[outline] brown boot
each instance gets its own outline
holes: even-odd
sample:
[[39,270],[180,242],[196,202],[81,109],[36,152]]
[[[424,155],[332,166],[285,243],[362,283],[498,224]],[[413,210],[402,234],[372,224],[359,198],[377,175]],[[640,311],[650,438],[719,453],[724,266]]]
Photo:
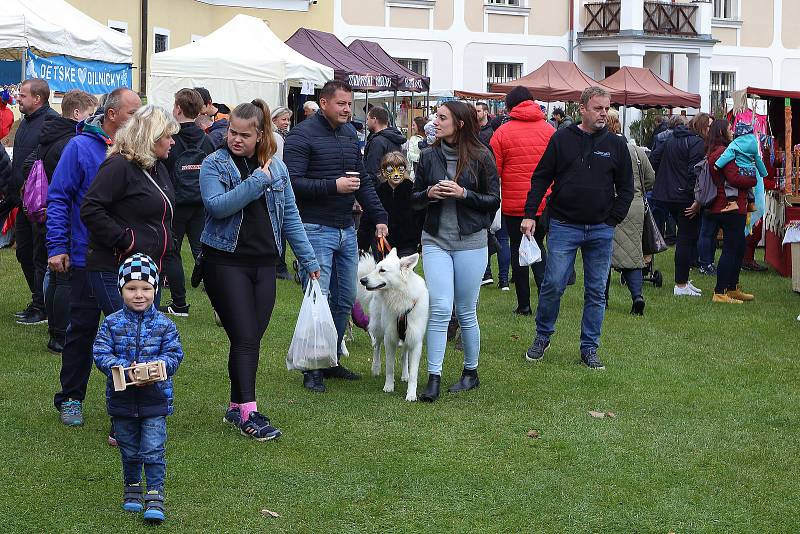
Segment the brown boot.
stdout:
[[727,294],[722,294],[714,293],[712,298],[712,302],[717,303],[739,304],[743,304],[743,301],[733,298]]
[[746,293],[744,293],[738,284],[735,290],[728,290],[726,293],[729,297],[743,301],[750,301],[754,300],[754,295]]

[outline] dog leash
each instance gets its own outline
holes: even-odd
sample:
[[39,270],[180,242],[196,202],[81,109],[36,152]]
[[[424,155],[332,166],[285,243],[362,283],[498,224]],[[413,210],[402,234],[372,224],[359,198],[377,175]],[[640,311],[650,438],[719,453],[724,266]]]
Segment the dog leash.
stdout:
[[385,237],[380,237],[376,239],[376,244],[378,253],[381,257],[381,259],[385,259],[386,256],[392,249],[391,245]]

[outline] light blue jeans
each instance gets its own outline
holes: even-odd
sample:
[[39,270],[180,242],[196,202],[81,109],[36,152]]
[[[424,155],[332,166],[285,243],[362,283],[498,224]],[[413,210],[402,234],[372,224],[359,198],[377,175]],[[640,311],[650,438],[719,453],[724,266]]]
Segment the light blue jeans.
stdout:
[[447,339],[447,329],[452,313],[454,301],[456,314],[461,329],[464,355],[464,369],[477,369],[480,349],[480,331],[477,319],[477,306],[480,287],[488,257],[488,247],[463,251],[446,251],[434,245],[424,245],[422,251],[424,273],[429,294],[430,312],[426,337],[429,374],[441,375]]
[[[323,294],[327,295],[332,315],[338,334],[337,346],[340,357],[341,345],[349,320],[356,295],[358,252],[355,228],[351,226],[343,229],[316,224],[303,224],[305,230],[321,270],[320,283]],[[308,284],[308,275],[305,269],[301,269],[302,285],[303,291]]]

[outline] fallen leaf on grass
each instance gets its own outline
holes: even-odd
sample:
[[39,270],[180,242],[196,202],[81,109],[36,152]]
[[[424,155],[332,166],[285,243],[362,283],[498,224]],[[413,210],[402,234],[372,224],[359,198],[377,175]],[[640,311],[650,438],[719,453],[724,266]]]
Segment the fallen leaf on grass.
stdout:
[[617,415],[613,412],[607,412],[607,416],[611,418],[615,418],[616,416]]
[[518,335],[511,335],[511,339],[515,341],[518,341],[520,339]]
[[261,509],[261,514],[265,517],[279,518],[280,516],[279,514],[270,510],[266,509]]
[[288,405],[292,405],[296,402],[295,401],[291,399],[290,400],[289,399],[287,403]]
[[591,411],[588,411],[589,415],[595,418],[603,418],[607,415],[603,412]]
[[534,429],[532,429],[527,432],[527,436],[533,439],[537,439],[540,438],[540,432]]

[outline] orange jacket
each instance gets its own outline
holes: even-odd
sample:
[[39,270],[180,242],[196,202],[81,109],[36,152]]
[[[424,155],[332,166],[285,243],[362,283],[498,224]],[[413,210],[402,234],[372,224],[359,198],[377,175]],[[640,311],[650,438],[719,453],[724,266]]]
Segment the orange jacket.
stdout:
[[[531,185],[531,178],[555,130],[545,119],[545,116],[536,102],[529,100],[516,105],[510,112],[510,120],[498,128],[491,139],[490,145],[494,153],[501,184],[501,212],[506,215],[521,217],[525,216],[524,208]],[[546,201],[546,195],[536,214],[540,216]]]

